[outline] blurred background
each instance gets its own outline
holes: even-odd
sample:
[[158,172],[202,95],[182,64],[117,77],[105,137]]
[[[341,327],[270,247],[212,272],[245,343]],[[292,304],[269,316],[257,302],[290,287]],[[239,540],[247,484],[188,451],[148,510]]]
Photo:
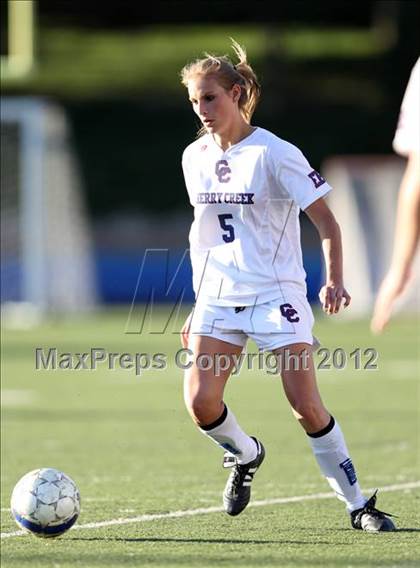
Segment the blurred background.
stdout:
[[[342,510],[329,500],[257,510],[234,529],[226,520],[208,515],[148,523],[107,527],[47,545],[40,539],[10,538],[2,544],[2,566],[43,566],[236,566],[415,566],[416,497],[405,489],[418,486],[419,454],[419,319],[413,312],[392,322],[389,333],[373,337],[368,324],[378,283],[388,265],[392,245],[396,199],[405,161],[391,149],[402,98],[418,53],[419,5],[417,1],[241,0],[150,1],[130,0],[0,0],[1,96],[1,422],[1,532],[17,530],[9,511],[11,490],[24,472],[50,465],[68,473],[79,485],[84,505],[80,524],[217,505],[224,471],[217,466],[219,449],[193,429],[182,399],[182,371],[175,363],[180,329],[193,298],[187,238],[192,217],[181,169],[182,150],[194,139],[199,126],[178,76],[182,66],[207,51],[231,55],[230,36],[245,46],[264,89],[252,122],[297,145],[335,189],[328,198],[341,226],[345,252],[345,282],[353,298],[351,310],[331,319],[318,313],[314,332],[324,347],[315,354],[323,399],[342,423],[364,488],[389,488],[380,505],[400,516],[398,538],[359,548],[343,524]],[[294,427],[286,399],[279,397],[279,381],[252,366],[233,379],[225,400],[249,431],[261,434],[270,456],[257,488],[257,499],[317,494],[327,490],[300,431]],[[315,308],[323,271],[319,238],[305,214],[301,213],[302,241],[309,296]],[[126,354],[167,355],[167,370],[150,368],[140,376],[121,362]],[[89,373],[75,360],[94,348],[119,357],[113,366],[107,361]],[[57,368],[36,370],[36,350],[58,349]],[[151,299],[159,304],[147,333],[143,333]]]
[[[2,281],[2,306],[25,306],[25,314],[81,311],[97,306],[154,300],[174,303],[179,298],[192,303],[191,269],[186,251],[192,214],[182,177],[181,152],[194,139],[198,126],[178,75],[184,64],[206,52],[231,55],[229,36],[243,44],[263,86],[263,96],[252,121],[300,147],[314,168],[323,172],[335,188],[334,209],[343,228],[350,268],[347,273],[363,299],[354,313],[366,313],[389,260],[396,197],[405,162],[393,153],[392,143],[404,90],[418,54],[419,3],[410,0],[353,2],[305,1],[155,1],[150,5],[129,1],[1,0]],[[316,300],[323,272],[318,236],[302,213],[302,240],[310,301]],[[357,206],[347,206],[355,191]]]

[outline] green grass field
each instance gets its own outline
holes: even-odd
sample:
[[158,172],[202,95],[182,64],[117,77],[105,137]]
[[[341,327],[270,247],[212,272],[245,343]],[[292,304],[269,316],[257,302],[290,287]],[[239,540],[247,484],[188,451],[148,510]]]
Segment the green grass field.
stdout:
[[[378,371],[355,370],[353,361],[343,370],[325,370],[318,373],[321,391],[329,409],[341,423],[363,488],[380,488],[378,508],[397,514],[398,533],[372,535],[351,530],[342,502],[316,494],[329,492],[329,487],[319,472],[305,436],[293,419],[283,395],[279,379],[260,371],[246,371],[231,379],[226,398],[246,431],[263,439],[267,452],[266,461],[253,484],[253,505],[235,519],[221,512],[221,495],[227,474],[221,467],[221,451],[194,428],[183,406],[181,370],[173,363],[180,342],[176,334],[124,334],[128,310],[115,310],[87,318],[52,322],[28,331],[3,331],[2,396],[2,566],[32,567],[207,566],[247,567],[266,566],[352,566],[420,566],[419,512],[420,492],[419,450],[418,327],[414,320],[396,320],[389,332],[377,339],[371,336],[366,322],[336,322],[319,315],[315,333],[330,350],[341,346],[348,354],[357,347],[378,349]],[[17,480],[29,470],[46,466],[62,469],[78,483],[82,497],[82,512],[76,527],[57,540],[44,540],[29,536],[6,536],[18,530],[8,510],[11,491]],[[78,352],[99,346],[114,352],[167,353],[167,370],[145,371],[140,378],[131,370],[35,371],[35,347],[57,347],[59,351]],[[190,511],[176,516],[168,514],[177,511]],[[315,496],[291,501],[289,497]],[[104,521],[103,526],[87,525]],[[276,498],[278,503],[263,503]]]

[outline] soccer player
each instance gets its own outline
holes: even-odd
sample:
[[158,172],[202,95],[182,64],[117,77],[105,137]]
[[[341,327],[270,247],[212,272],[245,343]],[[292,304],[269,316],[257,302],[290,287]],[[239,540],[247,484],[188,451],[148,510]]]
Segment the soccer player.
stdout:
[[372,332],[381,333],[388,324],[395,301],[407,289],[420,235],[420,69],[420,59],[418,59],[413,69],[406,89],[401,108],[398,124],[393,142],[394,150],[399,154],[408,158],[406,167],[400,188],[398,201],[393,255],[390,268],[380,287],[374,310],[371,325]]
[[224,508],[229,515],[239,515],[249,503],[253,478],[265,457],[264,447],[260,440],[244,432],[232,412],[223,402],[224,387],[249,337],[255,340],[260,350],[272,352],[279,359],[284,390],[295,416],[305,431],[320,468],[337,495],[346,504],[353,528],[374,531],[395,530],[393,522],[375,507],[376,494],[367,500],[363,495],[339,424],[323,405],[317,386],[312,356],[313,338],[312,333],[313,315],[306,297],[306,288],[300,243],[299,210],[304,210],[319,231],[326,265],[326,284],[321,288],[320,297],[325,313],[334,314],[351,302],[343,282],[340,228],[323,198],[331,189],[327,182],[313,169],[298,148],[263,128],[251,125],[251,119],[260,95],[260,86],[243,48],[233,41],[233,48],[239,60],[235,66],[228,57],[207,56],[185,66],[181,71],[182,82],[187,88],[192,107],[202,124],[198,139],[184,150],[182,164],[190,202],[194,209],[194,219],[190,232],[190,247],[196,303],[181,332],[182,344],[193,352],[193,365],[186,371],[184,387],[185,402],[192,419],[203,433],[225,450],[224,467],[233,467],[223,494]]

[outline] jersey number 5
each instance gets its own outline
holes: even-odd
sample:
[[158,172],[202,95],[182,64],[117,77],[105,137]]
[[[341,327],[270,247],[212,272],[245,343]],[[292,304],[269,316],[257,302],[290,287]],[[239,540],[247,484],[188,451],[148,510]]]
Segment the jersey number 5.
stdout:
[[234,230],[233,226],[225,222],[229,219],[233,219],[233,215],[231,214],[219,214],[218,217],[221,228],[229,234],[223,234],[222,237],[225,243],[229,243],[233,241],[234,241],[235,237]]

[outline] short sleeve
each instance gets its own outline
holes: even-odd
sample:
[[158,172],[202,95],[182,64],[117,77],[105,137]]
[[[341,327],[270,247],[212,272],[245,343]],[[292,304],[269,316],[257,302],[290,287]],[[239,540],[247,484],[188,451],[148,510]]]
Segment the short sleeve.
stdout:
[[297,204],[303,211],[318,199],[326,195],[332,188],[321,175],[311,167],[309,163],[301,151],[294,145],[281,140],[281,144],[276,144],[271,148],[276,181],[280,184],[282,188]]
[[419,114],[420,100],[420,59],[418,59],[411,73],[410,77],[403,99],[401,106],[398,123],[393,142],[393,147],[396,152],[403,156],[407,156],[414,151],[420,152],[420,118]]

